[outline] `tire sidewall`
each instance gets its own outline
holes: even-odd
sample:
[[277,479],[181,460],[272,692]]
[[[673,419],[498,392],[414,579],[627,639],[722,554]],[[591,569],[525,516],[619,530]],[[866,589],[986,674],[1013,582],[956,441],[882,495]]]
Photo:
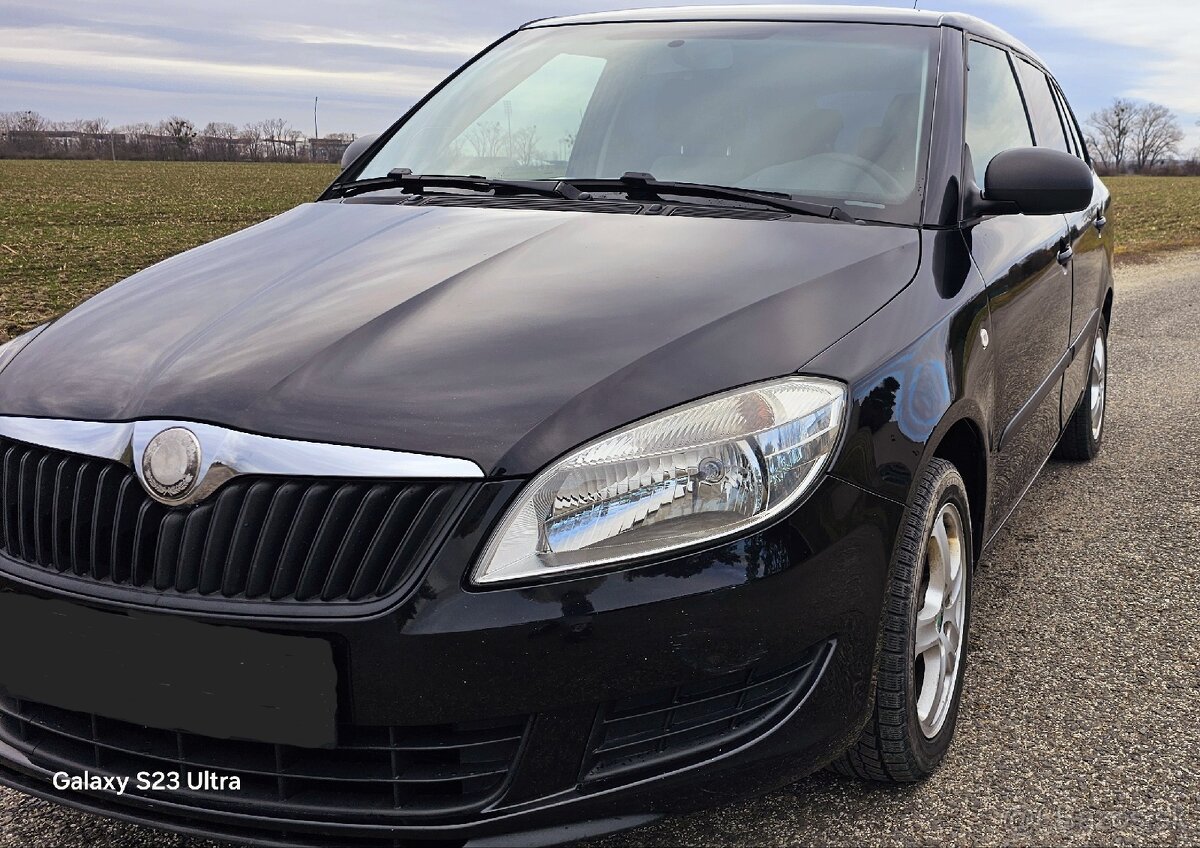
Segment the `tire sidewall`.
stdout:
[[907,612],[909,637],[906,647],[906,692],[907,734],[910,740],[912,752],[922,770],[928,772],[934,769],[943,757],[953,738],[967,666],[966,662],[972,615],[972,600],[975,562],[974,536],[969,505],[963,480],[956,470],[951,469],[942,474],[932,497],[927,504],[923,519],[922,543],[918,562],[914,567],[923,567],[933,523],[944,505],[953,502],[960,513],[965,540],[964,587],[966,606],[958,669],[950,706],[944,722],[937,735],[932,738],[926,737],[920,725],[916,710],[917,692],[915,686],[915,645],[911,635],[915,633],[917,615],[921,604],[919,579],[913,579]]

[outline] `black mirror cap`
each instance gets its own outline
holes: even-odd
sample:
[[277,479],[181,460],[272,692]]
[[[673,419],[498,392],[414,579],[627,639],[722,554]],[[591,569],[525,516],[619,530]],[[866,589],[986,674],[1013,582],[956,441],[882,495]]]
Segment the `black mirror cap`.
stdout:
[[378,137],[378,134],[371,134],[358,137],[347,146],[341,157],[341,167],[343,171],[355,162]]
[[989,163],[985,176],[984,200],[990,204],[1011,204],[1018,212],[1029,215],[1046,215],[1074,213],[1088,208],[1093,197],[1094,179],[1090,166],[1072,154],[1047,148],[1019,148],[1000,152]]

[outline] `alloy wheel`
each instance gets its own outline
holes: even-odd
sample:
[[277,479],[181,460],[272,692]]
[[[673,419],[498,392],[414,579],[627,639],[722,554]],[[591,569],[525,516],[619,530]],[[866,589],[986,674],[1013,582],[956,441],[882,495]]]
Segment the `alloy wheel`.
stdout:
[[1107,362],[1105,337],[1102,331],[1097,336],[1094,347],[1089,386],[1089,399],[1091,411],[1092,433],[1093,440],[1098,441],[1102,430],[1106,401],[1106,372]]
[[960,666],[967,604],[965,568],[967,564],[962,514],[954,503],[945,503],[935,518],[926,548],[914,637],[916,712],[922,731],[927,738],[934,738],[942,729],[952,704]]

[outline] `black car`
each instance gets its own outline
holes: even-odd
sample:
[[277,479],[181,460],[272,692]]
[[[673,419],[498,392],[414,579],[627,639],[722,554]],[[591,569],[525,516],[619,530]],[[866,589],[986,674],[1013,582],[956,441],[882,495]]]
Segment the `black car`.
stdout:
[[1109,203],[1062,91],[1035,55],[1005,33],[969,16],[853,8],[754,6],[648,10],[536,21],[496,42],[360,151],[318,201],[149,268],[0,350],[0,633],[0,783],[78,808],[179,831],[262,844],[389,845],[409,839],[528,844],[584,838],[791,781],[824,765],[866,778],[904,783],[930,775],[950,745],[964,677],[973,567],[1048,458],[1091,459],[1102,443],[1113,282]]

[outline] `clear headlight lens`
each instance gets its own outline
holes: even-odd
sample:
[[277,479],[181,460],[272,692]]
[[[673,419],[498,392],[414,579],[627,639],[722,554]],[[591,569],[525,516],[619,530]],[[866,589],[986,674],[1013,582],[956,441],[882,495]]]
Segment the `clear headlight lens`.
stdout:
[[553,463],[524,488],[493,534],[472,577],[479,584],[526,579],[617,562],[690,546],[733,534],[765,522],[799,500],[819,476],[838,442],[846,403],[845,385],[820,378],[790,377],[707,398],[655,416],[587,444]]

